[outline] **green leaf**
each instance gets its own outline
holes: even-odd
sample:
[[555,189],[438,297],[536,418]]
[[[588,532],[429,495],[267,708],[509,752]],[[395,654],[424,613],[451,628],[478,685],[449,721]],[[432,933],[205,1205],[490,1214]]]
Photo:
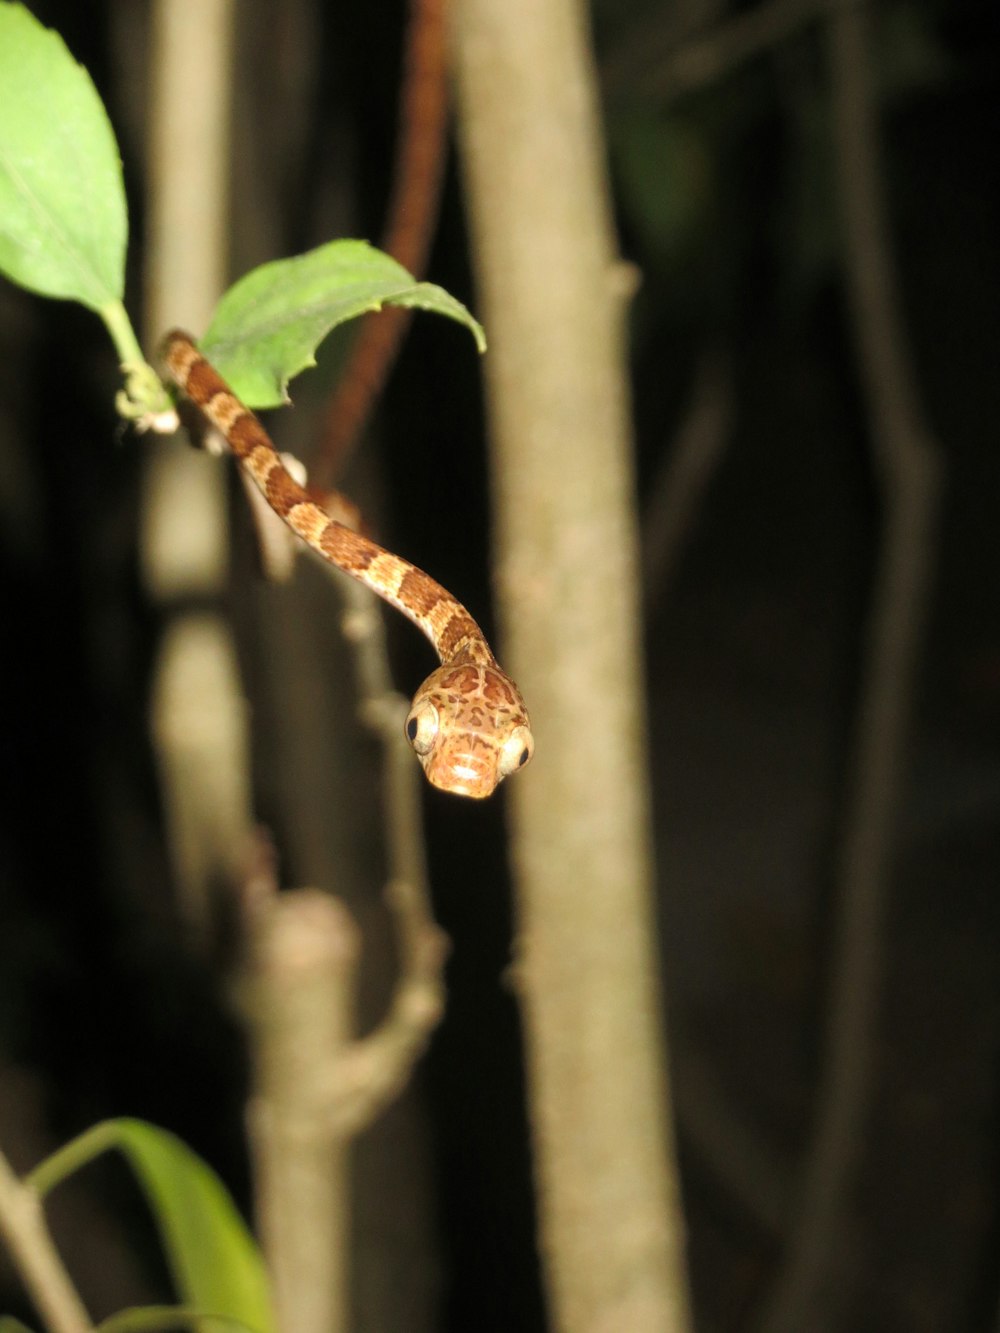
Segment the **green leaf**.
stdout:
[[276,1333],[266,1274],[258,1248],[227,1191],[213,1171],[173,1134],[136,1119],[117,1119],[99,1123],[46,1160],[29,1175],[27,1182],[43,1194],[60,1180],[103,1151],[116,1147],[126,1158],[144,1192],[156,1222],[178,1292],[185,1305],[209,1312],[216,1325],[236,1322],[258,1333]]
[[0,1316],[0,1333],[34,1333],[31,1329],[20,1321],[10,1316]]
[[21,4],[1,3],[0,14],[0,269],[16,282],[43,295],[76,300],[96,310],[123,295],[127,221],[120,157],[110,122],[88,73],[73,59],[59,35],[43,27]]
[[278,406],[288,401],[286,386],[290,378],[315,364],[314,350],[334,327],[361,314],[389,305],[429,310],[457,320],[472,331],[480,351],[486,350],[484,331],[465,306],[435,284],[419,283],[389,256],[360,240],[336,240],[297,257],[266,263],[240,279],[221,299],[210,327],[198,345],[247,406],[259,408]]

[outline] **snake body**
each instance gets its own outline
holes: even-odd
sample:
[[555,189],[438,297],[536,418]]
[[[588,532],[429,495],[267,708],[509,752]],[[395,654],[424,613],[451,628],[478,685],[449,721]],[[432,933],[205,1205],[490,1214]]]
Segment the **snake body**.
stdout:
[[328,516],[289,473],[260,421],[235,395],[186,333],[175,329],[163,342],[162,360],[169,377],[221,435],[272,508],[313,551],[375,592],[419,627],[433,645],[442,663],[417,689],[405,723],[406,735],[431,783],[444,791],[476,798],[489,796],[503,778],[528,762],[534,749],[528,715],[518,687],[499,667],[483,633],[468,611],[427,573]]

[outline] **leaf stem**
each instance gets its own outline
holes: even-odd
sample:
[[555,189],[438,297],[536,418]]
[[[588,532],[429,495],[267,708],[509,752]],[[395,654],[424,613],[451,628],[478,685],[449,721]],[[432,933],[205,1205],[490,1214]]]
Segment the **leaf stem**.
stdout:
[[113,1122],[101,1122],[82,1133],[44,1160],[25,1177],[25,1183],[41,1197],[45,1196],[58,1184],[102,1153],[117,1146],[116,1130]]
[[124,366],[130,366],[144,364],[145,359],[125,307],[120,300],[115,299],[102,306],[98,311],[116,348],[120,364]]
[[140,429],[153,428],[159,431],[171,432],[177,428],[177,421],[169,395],[155,369],[146,361],[126,310],[122,302],[115,299],[100,307],[98,312],[115,346],[125,379],[125,388],[117,395],[116,406],[121,416],[139,424]]

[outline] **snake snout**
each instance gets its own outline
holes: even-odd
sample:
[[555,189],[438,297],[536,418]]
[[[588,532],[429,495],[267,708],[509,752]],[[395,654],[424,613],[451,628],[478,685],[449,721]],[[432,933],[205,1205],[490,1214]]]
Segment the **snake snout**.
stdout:
[[425,765],[426,776],[434,786],[451,793],[473,798],[484,798],[491,795],[497,784],[496,765],[480,754],[444,750]]

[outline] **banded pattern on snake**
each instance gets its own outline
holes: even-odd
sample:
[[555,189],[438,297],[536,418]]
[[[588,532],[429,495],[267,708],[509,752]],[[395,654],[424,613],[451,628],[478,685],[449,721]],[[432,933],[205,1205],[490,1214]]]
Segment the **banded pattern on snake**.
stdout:
[[432,785],[446,791],[475,798],[490,796],[502,779],[528,762],[534,750],[528,715],[518,688],[497,664],[483,633],[466,609],[427,573],[328,516],[288,472],[259,419],[237,398],[184,331],[174,330],[165,339],[161,356],[168,375],[222,436],[272,508],[313,551],[372,590],[420,628],[437,651],[441,664],[416,691],[405,724],[406,735]]

